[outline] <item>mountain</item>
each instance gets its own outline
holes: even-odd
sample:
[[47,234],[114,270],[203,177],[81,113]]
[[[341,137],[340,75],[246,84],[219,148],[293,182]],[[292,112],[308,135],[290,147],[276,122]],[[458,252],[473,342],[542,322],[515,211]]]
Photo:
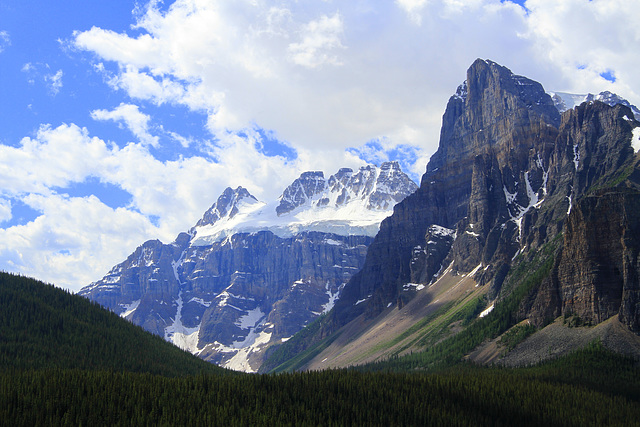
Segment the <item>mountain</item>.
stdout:
[[[288,341],[263,365],[263,369],[314,369],[378,362],[405,355],[406,366],[416,367],[465,357],[483,361],[505,359],[515,335],[520,341],[529,335],[546,337],[549,348],[558,345],[564,352],[597,338],[616,349],[639,355],[640,287],[640,234],[640,172],[639,168],[640,126],[630,107],[621,102],[612,106],[594,99],[561,113],[542,85],[491,61],[476,60],[467,71],[467,77],[448,102],[442,121],[439,148],[429,161],[419,189],[397,205],[393,214],[382,222],[378,235],[370,246],[362,269],[349,280],[332,312],[312,326],[314,332],[304,332]],[[568,325],[598,325],[590,334],[579,335],[582,330]],[[535,355],[541,359],[556,354],[551,351]],[[522,363],[533,363],[523,355]]]
[[0,272],[0,299],[2,306],[0,313],[0,371],[12,373],[27,370],[41,370],[49,374],[57,370],[81,370],[144,373],[168,376],[194,375],[200,373],[224,373],[229,371],[210,365],[120,318],[113,313],[81,297],[33,279]]
[[327,179],[322,172],[305,172],[283,191],[279,199],[267,203],[258,200],[243,188],[227,188],[189,232],[179,234],[174,242],[167,244],[154,240],[143,243],[123,262],[113,267],[104,278],[83,288],[79,294],[99,303],[132,322],[211,362],[237,370],[257,371],[270,346],[284,342],[306,325],[332,308],[349,278],[362,267],[367,250],[383,219],[390,215],[395,204],[418,188],[401,170],[397,162],[386,162],[379,167],[368,165],[354,171],[345,167]]
[[640,120],[640,109],[634,105],[630,104],[627,100],[615,94],[608,91],[604,91],[597,94],[573,94],[562,92],[549,92],[554,104],[560,113],[561,113],[574,108],[585,102],[599,101],[611,106],[621,104],[629,107],[634,115],[636,120]]

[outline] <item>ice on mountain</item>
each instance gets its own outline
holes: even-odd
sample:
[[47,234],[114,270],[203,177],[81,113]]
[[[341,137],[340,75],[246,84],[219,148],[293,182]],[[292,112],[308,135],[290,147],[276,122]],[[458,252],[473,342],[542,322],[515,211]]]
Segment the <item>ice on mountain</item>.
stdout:
[[305,172],[284,191],[280,199],[267,204],[258,201],[249,194],[242,199],[250,202],[234,204],[234,215],[211,221],[201,220],[192,230],[191,246],[207,246],[222,241],[232,244],[225,240],[238,233],[256,233],[262,231],[270,231],[279,237],[287,238],[301,232],[310,231],[330,233],[341,235],[358,235],[375,236],[383,219],[390,215],[395,204],[416,190],[417,186],[401,171],[397,162],[386,162],[379,168],[372,166],[364,166],[356,173],[345,167],[325,181],[323,172]]
[[265,316],[265,315],[258,306],[256,308],[248,311],[246,315],[240,316],[234,324],[242,329],[248,329],[256,326]]
[[139,299],[129,304],[120,304],[121,306],[124,310],[120,315],[121,316],[119,317],[126,318],[134,312],[138,307],[141,301],[140,299]]
[[632,135],[631,144],[633,148],[636,153],[640,150],[640,126],[636,127],[632,130]]

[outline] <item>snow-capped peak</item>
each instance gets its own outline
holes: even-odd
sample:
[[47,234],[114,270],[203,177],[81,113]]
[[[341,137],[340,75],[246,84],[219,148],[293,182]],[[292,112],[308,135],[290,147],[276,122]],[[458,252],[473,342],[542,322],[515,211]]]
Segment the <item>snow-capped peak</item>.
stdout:
[[279,199],[268,203],[260,202],[240,187],[235,190],[227,189],[219,199],[191,231],[192,238],[191,245],[202,246],[219,242],[236,233],[251,233],[268,230],[281,237],[289,237],[302,231],[315,231],[345,235],[364,235],[373,236],[377,233],[381,221],[392,213],[394,205],[416,190],[417,186],[400,168],[397,162],[387,162],[378,167],[370,165],[361,167],[357,173],[348,168],[343,168],[325,180],[323,172],[303,172],[282,194]]
[[609,91],[604,91],[597,94],[573,94],[562,92],[549,92],[550,95],[556,107],[560,113],[576,107],[584,102],[600,101],[610,106],[621,104],[630,108],[635,116],[636,120],[640,120],[640,109],[634,105],[630,104],[627,100]]
[[249,206],[253,206],[260,202],[244,188],[239,185],[235,190],[229,187],[225,189],[221,196],[217,200],[205,213],[196,225],[196,227],[208,225],[212,225],[223,219],[232,219],[242,210]]

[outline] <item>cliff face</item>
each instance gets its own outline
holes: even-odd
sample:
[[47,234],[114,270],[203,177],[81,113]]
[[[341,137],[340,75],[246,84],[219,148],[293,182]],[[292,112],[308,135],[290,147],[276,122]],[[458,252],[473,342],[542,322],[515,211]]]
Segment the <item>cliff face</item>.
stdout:
[[552,274],[541,286],[529,315],[534,322],[539,325],[559,315],[576,315],[589,324],[598,324],[617,314],[621,322],[635,332],[640,332],[639,300],[640,292],[640,266],[638,257],[640,253],[640,194],[626,189],[619,189],[584,197],[574,206],[567,220],[562,250]]
[[[371,317],[397,298],[404,283],[419,280],[428,283],[441,268],[453,262],[454,270],[469,271],[481,263],[490,267],[483,271],[488,282],[517,251],[520,221],[531,205],[544,197],[548,164],[560,119],[559,113],[540,84],[520,76],[513,75],[508,69],[491,62],[478,60],[468,70],[467,79],[449,101],[444,114],[439,149],[431,158],[418,190],[394,208],[394,214],[383,222],[379,232],[370,248],[363,270],[355,276],[347,286],[333,316],[333,327],[341,325],[365,311]],[[429,231],[434,226],[445,230],[447,238],[443,239]],[[364,297],[371,301],[355,310],[353,304]]]
[[[640,182],[632,140],[634,129],[639,126],[630,109],[623,105],[610,106],[600,102],[585,103],[560,115],[541,85],[489,61],[477,60],[468,70],[467,79],[449,101],[444,115],[439,148],[430,160],[418,190],[395,207],[393,215],[385,220],[370,248],[362,270],[351,279],[329,320],[324,324],[325,332],[333,331],[361,314],[372,318],[391,304],[403,305],[402,287],[407,283],[429,283],[447,266],[454,273],[473,273],[478,284],[490,286],[489,297],[500,299],[502,284],[516,256],[543,245],[564,231],[564,247],[551,276],[532,298],[524,313],[538,324],[560,314],[572,313],[596,324],[617,313],[632,330],[638,330],[638,286],[636,231],[638,224],[635,207]],[[354,304],[366,298],[367,304]]]

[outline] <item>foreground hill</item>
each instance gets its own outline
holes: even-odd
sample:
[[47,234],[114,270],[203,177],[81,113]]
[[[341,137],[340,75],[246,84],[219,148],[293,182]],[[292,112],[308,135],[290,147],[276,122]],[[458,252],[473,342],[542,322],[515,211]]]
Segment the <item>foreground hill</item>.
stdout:
[[171,376],[194,374],[202,372],[221,373],[225,371],[183,351],[162,339],[147,332],[94,303],[55,287],[32,279],[0,272],[0,370],[59,369],[104,370],[159,374]]
[[2,273],[0,277],[0,424],[13,426],[58,425],[381,425],[572,426],[634,426],[640,418],[640,369],[634,360],[609,352],[596,343],[581,351],[548,364],[526,369],[493,369],[463,366],[428,374],[424,372],[402,373],[362,372],[341,370],[273,375],[217,375],[223,370],[190,355],[82,298],[34,280]]
[[54,425],[291,425],[299,426],[338,425],[509,426],[636,426],[640,417],[640,370],[633,360],[619,356],[594,345],[573,355],[535,368],[519,369],[494,369],[463,366],[432,374],[421,372],[396,374],[348,371],[332,371],[271,375],[202,375],[172,378],[142,374],[68,370],[46,371],[0,372],[0,420],[11,420],[11,426]]

